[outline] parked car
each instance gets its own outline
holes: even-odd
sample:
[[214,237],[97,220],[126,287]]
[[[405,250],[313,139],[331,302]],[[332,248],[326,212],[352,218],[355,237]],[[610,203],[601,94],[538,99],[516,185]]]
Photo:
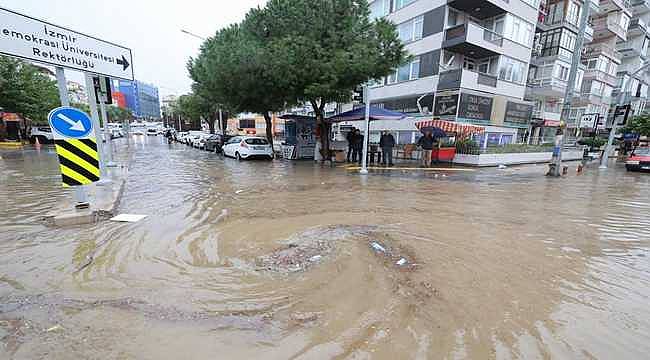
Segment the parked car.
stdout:
[[204,134],[202,131],[189,131],[187,135],[184,138],[184,142],[186,145],[193,146],[194,140],[196,140],[196,139]]
[[210,137],[210,134],[206,134],[204,133],[195,137],[192,142],[192,145],[194,148],[203,149],[203,148],[205,144],[205,140],[209,137]]
[[642,147],[634,150],[626,162],[626,169],[629,171],[650,171],[650,147]]
[[123,137],[124,136],[121,130],[117,128],[113,128],[108,131],[110,131],[110,135],[112,139],[119,138]]
[[239,160],[254,158],[258,158],[273,159],[273,151],[267,139],[263,138],[247,136],[238,136],[229,140],[223,147],[223,154],[226,156],[233,157]]
[[54,139],[51,128],[49,127],[33,127],[31,130],[31,134],[30,139],[32,143],[36,143],[35,142],[37,138],[41,144],[52,143]]
[[158,130],[155,128],[148,128],[146,131],[146,135],[149,136],[157,136],[158,134]]
[[205,150],[208,151],[218,153],[222,152],[222,148],[225,143],[232,137],[227,135],[216,134],[207,138],[205,144]]

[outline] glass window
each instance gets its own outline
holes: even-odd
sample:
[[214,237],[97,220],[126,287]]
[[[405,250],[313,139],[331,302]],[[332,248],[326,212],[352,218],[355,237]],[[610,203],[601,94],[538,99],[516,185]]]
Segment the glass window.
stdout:
[[400,9],[416,1],[417,0],[395,0],[395,7],[396,9]]
[[567,8],[566,20],[570,23],[576,26],[578,26],[578,22],[580,10],[580,5],[572,1],[570,1]]
[[463,69],[474,71],[476,70],[476,64],[475,60],[467,57],[465,57],[463,61]]
[[388,15],[388,14],[390,10],[390,0],[375,0],[377,1],[372,2],[369,6],[371,14],[370,15],[370,19],[372,20],[383,17],[383,16]]
[[527,67],[526,63],[519,61],[509,57],[503,55],[500,62],[499,69],[499,79],[513,82],[521,84],[525,81],[525,77],[527,72]]
[[630,19],[631,18],[624,13],[621,13],[620,24],[620,25],[624,31],[627,31],[629,25]]
[[419,15],[419,17],[409,20],[403,23],[398,26],[398,33],[399,37],[402,42],[407,43],[417,40],[421,39],[423,34],[423,17]]
[[458,25],[462,23],[461,16],[458,12],[449,7],[448,8],[448,13],[447,24],[450,28],[451,27]]
[[420,64],[420,60],[418,59],[409,64],[411,65],[410,78],[411,80],[418,79],[419,77]]

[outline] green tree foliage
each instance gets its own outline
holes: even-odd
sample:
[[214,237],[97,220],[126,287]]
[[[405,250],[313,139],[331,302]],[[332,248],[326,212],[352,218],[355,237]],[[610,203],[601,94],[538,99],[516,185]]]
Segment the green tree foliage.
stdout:
[[646,136],[650,137],[650,115],[646,114],[642,115],[636,116],[630,120],[626,126],[620,129],[620,133],[630,133],[637,134],[641,136]]
[[47,124],[47,114],[54,108],[60,106],[56,82],[52,80],[46,75],[40,72],[38,68],[25,62],[2,56],[0,56],[0,106],[7,112],[13,112],[18,113],[32,120],[34,124]]
[[195,93],[204,94],[204,98],[220,103],[231,112],[250,112],[262,114],[265,118],[267,139],[272,143],[273,139],[271,117],[271,113],[283,110],[296,102],[296,97],[291,88],[291,77],[287,68],[282,66],[281,53],[276,53],[277,48],[267,46],[263,39],[253,36],[256,12],[250,12],[242,25],[233,25],[220,31],[204,43],[198,58],[189,61],[188,70],[195,83],[194,88]]
[[[280,71],[290,84],[289,88],[297,99],[311,104],[323,135],[329,131],[324,121],[324,108],[327,103],[349,101],[353,89],[360,84],[372,79],[378,79],[391,73],[395,68],[409,60],[403,45],[397,35],[395,25],[383,19],[372,22],[369,19],[369,10],[367,1],[347,0],[270,0],[264,9],[253,9],[247,18],[248,26],[259,41],[265,44],[273,54],[277,54],[279,64],[274,71]],[[324,150],[328,148],[328,136],[320,136]]]
[[210,128],[210,132],[214,134],[214,126],[215,114],[218,110],[216,104],[202,96],[195,93],[192,93],[180,96],[178,100],[177,107],[175,110],[183,119],[190,120],[194,129],[199,129],[201,126],[201,120],[207,121]]
[[108,105],[106,108],[109,122],[114,122],[119,123],[132,118],[133,116],[131,111],[127,109],[121,108],[118,106],[112,105]]

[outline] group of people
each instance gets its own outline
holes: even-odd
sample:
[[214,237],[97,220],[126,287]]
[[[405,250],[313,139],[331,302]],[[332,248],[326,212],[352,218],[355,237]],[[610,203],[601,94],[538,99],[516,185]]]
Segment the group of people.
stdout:
[[[364,138],[359,129],[352,128],[346,137],[348,144],[347,162],[355,162],[362,163]],[[382,131],[379,143],[379,147],[381,150],[381,164],[385,166],[393,166],[393,150],[396,144],[394,136],[388,131]],[[432,132],[428,131],[423,136],[418,139],[417,146],[422,149],[421,166],[426,167],[430,167],[432,162],[432,154],[433,150],[436,145],[436,140],[433,136]]]
[[[352,128],[350,132],[348,133],[346,138],[348,145],[347,162],[355,162],[362,163],[364,139],[364,135],[362,135],[359,129]],[[393,166],[393,149],[396,143],[394,136],[389,131],[383,131],[380,138],[379,146],[382,152],[381,161],[382,165]]]

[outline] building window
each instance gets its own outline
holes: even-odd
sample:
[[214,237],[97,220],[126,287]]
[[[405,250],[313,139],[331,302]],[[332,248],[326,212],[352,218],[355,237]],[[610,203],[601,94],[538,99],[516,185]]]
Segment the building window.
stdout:
[[416,1],[417,0],[395,0],[395,10],[400,9]]
[[630,21],[630,17],[624,13],[621,13],[620,22],[620,26],[622,27],[623,31],[627,31]]
[[473,59],[466,57],[464,57],[463,64],[463,69],[472,71],[476,71],[476,61]]
[[508,81],[520,84],[524,84],[527,72],[527,68],[526,63],[522,62],[506,56],[502,55],[499,68],[499,79]]
[[482,59],[479,63],[478,68],[478,72],[486,74],[495,75],[497,74],[498,64],[498,55],[497,57],[493,57],[485,59]]
[[391,84],[413,80],[418,79],[420,74],[420,58],[418,57],[410,63],[406,64],[402,66],[397,69],[386,78],[386,83]]
[[239,128],[242,129],[250,128],[254,128],[256,127],[255,120],[253,119],[242,119],[240,120],[239,121]]
[[580,5],[572,1],[569,1],[567,8],[566,21],[576,26],[578,26],[578,22],[580,11]]
[[403,23],[398,26],[398,32],[400,40],[404,43],[407,43],[421,39],[423,34],[423,16],[420,16],[413,19],[407,21]]
[[448,7],[448,11],[447,26],[451,27],[462,24],[463,23],[461,15],[458,11],[455,10],[450,7]]
[[380,18],[389,14],[390,10],[390,0],[376,0],[369,5],[370,11],[371,12],[370,17],[371,20],[376,20],[374,19]]

